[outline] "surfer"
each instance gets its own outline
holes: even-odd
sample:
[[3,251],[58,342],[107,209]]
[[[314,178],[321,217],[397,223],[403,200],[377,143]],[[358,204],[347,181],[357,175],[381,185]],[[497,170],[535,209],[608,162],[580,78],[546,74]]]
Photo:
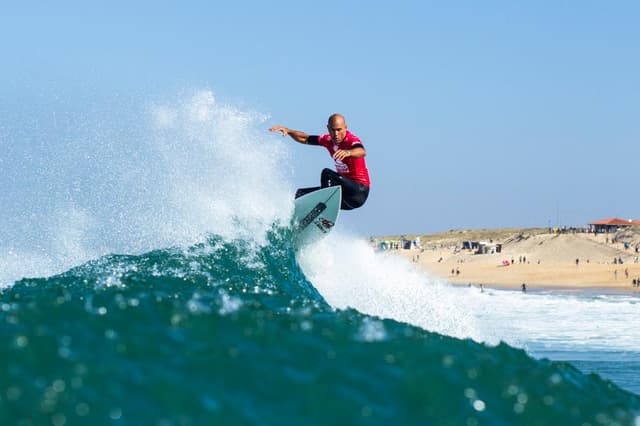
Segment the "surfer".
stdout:
[[323,169],[321,173],[321,187],[298,188],[295,196],[296,198],[322,188],[339,185],[342,187],[342,195],[341,210],[348,210],[354,209],[362,206],[368,197],[370,184],[369,175],[365,160],[366,152],[361,140],[347,129],[345,118],[340,114],[334,114],[329,117],[327,127],[329,133],[321,136],[309,135],[304,132],[277,125],[270,128],[271,132],[281,132],[283,136],[289,136],[296,141],[302,144],[326,147],[335,162],[336,172],[327,168]]

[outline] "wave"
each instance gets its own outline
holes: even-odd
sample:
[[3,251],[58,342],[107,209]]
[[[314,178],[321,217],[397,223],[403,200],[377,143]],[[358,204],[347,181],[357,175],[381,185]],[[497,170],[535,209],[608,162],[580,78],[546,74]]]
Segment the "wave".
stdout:
[[308,279],[296,260],[290,229],[273,227],[267,234],[264,246],[242,239],[228,240],[216,235],[187,248],[156,250],[139,255],[109,255],[49,278],[22,280],[3,292],[0,313],[2,340],[9,342],[0,359],[6,367],[0,374],[0,382],[7,384],[6,397],[0,400],[0,417],[5,424],[57,422],[106,424],[118,420],[133,424],[147,423],[304,424],[387,424],[392,421],[404,424],[558,424],[603,423],[633,424],[640,410],[640,398],[597,376],[584,374],[567,363],[536,359],[504,343],[489,345],[436,333],[404,322],[364,314],[346,305],[337,309]]
[[[6,125],[4,136],[25,138],[8,153],[12,181],[0,229],[0,335],[8,345],[0,352],[1,372],[0,420],[4,424],[110,424],[117,420],[132,424],[324,424],[347,423],[358,424],[518,424],[637,423],[640,398],[595,375],[583,374],[568,363],[536,359],[522,349],[541,342],[552,350],[563,349],[554,342],[578,342],[580,327],[565,324],[565,334],[554,334],[539,321],[550,312],[569,312],[581,320],[588,318],[586,304],[603,314],[623,312],[605,325],[609,333],[632,315],[634,300],[613,306],[607,301],[588,302],[566,298],[524,298],[520,295],[455,288],[421,273],[401,259],[375,252],[367,243],[336,231],[322,242],[295,255],[289,223],[293,205],[286,171],[289,154],[285,144],[273,144],[258,127],[267,117],[221,104],[206,89],[168,101],[145,102],[143,107],[65,116],[17,131]],[[634,330],[613,349],[637,350]],[[602,346],[616,345],[616,339],[601,337]],[[28,140],[44,140],[27,148]]]

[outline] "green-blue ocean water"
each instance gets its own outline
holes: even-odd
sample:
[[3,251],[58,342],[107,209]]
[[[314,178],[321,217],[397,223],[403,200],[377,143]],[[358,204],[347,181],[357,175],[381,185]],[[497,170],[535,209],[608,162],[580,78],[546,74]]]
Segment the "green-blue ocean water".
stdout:
[[0,420],[1,425],[371,425],[639,425],[640,397],[594,374],[584,374],[569,363],[536,359],[504,343],[494,346],[445,336],[403,323],[368,316],[351,309],[336,310],[328,306],[297,264],[289,230],[277,229],[269,233],[268,244],[257,246],[243,239],[227,240],[212,235],[207,242],[184,249],[161,249],[138,255],[109,255],[49,278],[23,279],[4,289],[0,295]]

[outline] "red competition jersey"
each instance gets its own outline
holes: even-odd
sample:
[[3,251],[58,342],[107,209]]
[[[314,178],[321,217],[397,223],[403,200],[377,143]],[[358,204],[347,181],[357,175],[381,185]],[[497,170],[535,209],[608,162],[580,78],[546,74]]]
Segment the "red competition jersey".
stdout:
[[[337,173],[347,177],[356,182],[366,186],[370,188],[370,181],[368,171],[364,157],[357,158],[351,157],[347,157],[341,161],[339,160],[334,160]],[[337,150],[346,150],[358,147],[364,147],[359,138],[347,130],[344,140],[338,145],[334,145],[329,134],[319,136],[318,140],[318,144],[325,147],[329,152],[332,157]]]

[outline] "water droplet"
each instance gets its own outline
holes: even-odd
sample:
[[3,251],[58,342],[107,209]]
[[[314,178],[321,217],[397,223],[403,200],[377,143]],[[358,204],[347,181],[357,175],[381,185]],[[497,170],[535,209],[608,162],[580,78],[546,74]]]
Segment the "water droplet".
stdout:
[[18,336],[16,339],[16,343],[18,347],[23,348],[27,346],[29,342],[28,343],[28,338],[25,336]]
[[464,391],[464,395],[469,399],[475,399],[477,398],[477,394],[475,390],[471,388],[466,388]]
[[467,371],[467,377],[470,379],[475,379],[478,377],[478,373],[476,369],[472,368],[468,370]]
[[477,411],[481,412],[485,410],[486,406],[485,402],[481,400],[475,400],[473,403],[473,408]]
[[454,363],[454,359],[452,356],[448,355],[447,355],[443,357],[442,362],[443,366],[446,367],[451,367]]
[[121,418],[122,416],[122,410],[119,408],[112,408],[109,413],[109,417],[114,420],[117,420]]
[[64,381],[60,379],[56,380],[55,380],[52,385],[52,388],[55,392],[60,393],[64,392],[66,385]]
[[86,403],[83,402],[76,405],[75,410],[76,414],[81,417],[88,415],[90,411],[90,406]]

